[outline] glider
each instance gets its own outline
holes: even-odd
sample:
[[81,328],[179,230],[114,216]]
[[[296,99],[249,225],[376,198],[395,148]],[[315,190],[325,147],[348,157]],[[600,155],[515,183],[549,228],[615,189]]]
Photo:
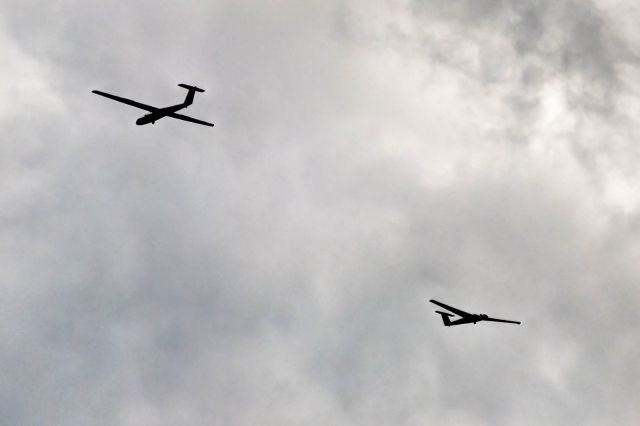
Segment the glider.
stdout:
[[193,103],[195,92],[204,92],[204,90],[197,87],[184,84],[177,85],[188,90],[185,100],[182,103],[162,108],[155,107],[137,102],[132,100],[117,96],[97,90],[91,92],[125,104],[148,111],[150,112],[139,118],[136,122],[137,125],[144,125],[150,123],[154,124],[158,120],[164,117],[169,117],[207,126],[215,126],[213,124],[184,115],[175,113],[178,111],[186,108]]
[[[445,326],[459,325],[463,324],[474,323],[481,321],[488,321],[508,323],[521,324],[519,321],[515,321],[493,318],[489,317],[485,314],[472,314],[450,306],[432,299],[430,302],[451,312],[435,311],[442,316],[442,319]],[[456,315],[461,318],[452,321],[450,318]]]

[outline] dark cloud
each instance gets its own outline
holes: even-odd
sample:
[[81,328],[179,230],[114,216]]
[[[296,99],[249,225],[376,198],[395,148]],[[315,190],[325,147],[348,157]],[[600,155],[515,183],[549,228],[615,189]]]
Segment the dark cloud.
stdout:
[[[2,261],[0,414],[7,424],[464,424],[637,424],[637,292],[638,224],[633,172],[634,99],[625,73],[634,66],[628,34],[616,31],[617,14],[589,3],[488,1],[268,4],[246,1],[225,4],[140,2],[127,6],[72,2],[9,2],[2,6],[5,27],[0,41],[10,59],[0,89],[15,104],[0,109],[5,138],[1,150],[0,251]],[[160,105],[183,95],[177,82],[195,83],[207,89],[189,110],[191,115],[216,122],[213,130],[165,120],[151,126],[135,127],[138,111],[91,95],[90,90],[101,89]],[[523,321],[523,327],[473,326],[445,329],[427,304],[429,298]],[[602,144],[615,135],[616,146]]]

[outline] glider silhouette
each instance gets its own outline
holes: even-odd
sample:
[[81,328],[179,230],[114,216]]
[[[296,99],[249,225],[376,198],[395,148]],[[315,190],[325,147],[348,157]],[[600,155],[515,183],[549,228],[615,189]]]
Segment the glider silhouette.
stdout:
[[144,125],[150,123],[154,124],[158,120],[164,117],[169,117],[207,126],[214,126],[214,124],[176,113],[178,111],[186,108],[193,103],[195,92],[204,92],[204,90],[197,87],[184,84],[178,84],[178,86],[189,90],[185,99],[182,103],[162,108],[155,107],[117,96],[96,90],[91,92],[125,104],[148,111],[150,112],[139,118],[136,122],[137,125]]
[[[488,321],[519,324],[521,323],[517,321],[506,320],[488,317],[486,314],[471,314],[461,310],[442,303],[435,300],[430,300],[430,302],[453,313],[439,311],[435,311],[442,316],[442,319],[445,326],[459,325],[463,324],[474,323],[481,321]],[[450,319],[455,314],[461,318],[451,321]]]

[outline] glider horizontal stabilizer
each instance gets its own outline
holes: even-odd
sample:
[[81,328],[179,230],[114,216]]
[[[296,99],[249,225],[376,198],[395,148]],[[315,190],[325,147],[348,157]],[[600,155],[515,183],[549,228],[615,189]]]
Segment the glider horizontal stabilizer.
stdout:
[[181,83],[177,86],[190,90],[193,90],[199,92],[203,92],[206,90],[197,87]]

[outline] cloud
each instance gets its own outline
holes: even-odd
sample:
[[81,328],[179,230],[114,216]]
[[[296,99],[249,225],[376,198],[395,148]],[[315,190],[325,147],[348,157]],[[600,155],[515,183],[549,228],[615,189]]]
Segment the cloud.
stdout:
[[[569,2],[327,2],[139,3],[123,6],[71,1],[56,4],[7,2],[2,8],[6,29],[0,41],[13,60],[1,73],[2,92],[16,103],[0,110],[3,127],[0,255],[2,259],[0,412],[8,424],[426,424],[636,424],[637,386],[632,377],[640,343],[635,335],[638,239],[633,111],[636,105],[629,76],[635,68],[633,34],[622,25],[625,6]],[[217,123],[213,130],[164,119],[152,126],[134,126],[140,112],[90,94],[94,88],[161,105],[182,97],[179,81],[205,87],[188,114]],[[427,302],[432,297],[470,310],[523,320],[523,327],[476,326],[443,328]]]

